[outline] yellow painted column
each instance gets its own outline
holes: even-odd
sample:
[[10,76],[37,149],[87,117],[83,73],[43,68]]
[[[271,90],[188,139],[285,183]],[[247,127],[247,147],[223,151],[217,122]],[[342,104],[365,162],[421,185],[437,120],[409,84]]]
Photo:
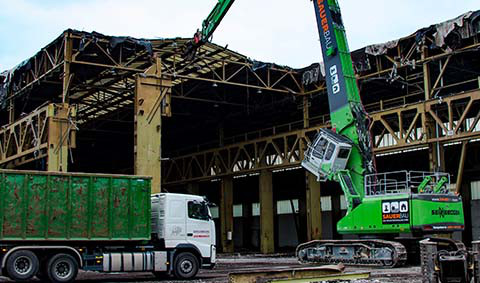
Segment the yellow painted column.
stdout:
[[170,116],[170,110],[169,110],[172,82],[168,79],[164,79],[161,74],[161,62],[157,58],[157,64],[152,66],[145,74],[136,76],[135,97],[135,139],[134,143],[135,147],[134,170],[135,175],[152,176],[152,193],[157,193],[161,192],[161,164],[162,154],[161,147],[162,125],[162,116]]
[[71,134],[75,127],[73,124],[75,116],[74,109],[70,108],[68,104],[50,104],[48,107],[48,141],[47,170],[57,172],[68,172],[68,161],[69,147],[74,145],[74,135]]
[[274,214],[273,191],[272,176],[272,172],[267,170],[262,170],[259,177],[259,189],[260,211],[260,248],[261,252],[265,254],[274,253],[275,242],[274,241]]
[[220,215],[221,227],[222,252],[226,253],[230,253],[234,252],[233,233],[233,178],[230,176],[222,178],[221,187]]
[[306,206],[307,228],[307,237],[308,241],[321,239],[322,235],[322,224],[321,201],[320,183],[313,174],[306,173]]

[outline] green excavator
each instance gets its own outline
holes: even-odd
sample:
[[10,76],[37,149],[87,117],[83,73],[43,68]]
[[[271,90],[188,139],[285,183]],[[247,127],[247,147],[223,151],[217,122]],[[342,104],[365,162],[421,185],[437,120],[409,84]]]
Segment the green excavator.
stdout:
[[[337,0],[313,0],[322,50],[332,129],[321,129],[306,151],[302,166],[317,177],[319,181],[335,181],[339,183],[347,201],[347,213],[337,224],[337,233],[358,236],[357,240],[317,240],[298,245],[296,253],[298,258],[303,263],[342,263],[354,265],[385,266],[390,267],[402,265],[406,262],[411,243],[430,235],[441,234],[450,234],[464,229],[463,207],[461,197],[449,191],[450,176],[446,173],[436,172],[416,172],[400,171],[384,173],[376,173],[368,122],[368,116],[362,105],[339,7]],[[188,59],[194,57],[197,49],[209,39],[235,0],[219,0],[217,4],[185,51]],[[463,244],[450,241],[461,249]],[[412,236],[398,239],[399,234]]]

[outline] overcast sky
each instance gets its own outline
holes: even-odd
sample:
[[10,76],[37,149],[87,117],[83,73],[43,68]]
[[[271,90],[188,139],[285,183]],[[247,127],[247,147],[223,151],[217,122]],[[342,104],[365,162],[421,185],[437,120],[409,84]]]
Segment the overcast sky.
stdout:
[[[190,37],[215,5],[217,0],[31,0],[0,0],[0,71],[11,68],[25,59],[30,57],[61,34],[63,30],[70,28],[91,32],[95,31],[109,35],[125,35],[140,38]],[[213,41],[257,60],[274,62],[278,64],[294,67],[303,67],[320,60],[320,50],[313,7],[310,0],[237,0],[215,34]],[[408,35],[420,28],[452,18],[468,11],[480,9],[479,0],[362,0],[340,0],[341,7],[350,46],[352,50],[371,44],[383,42]]]

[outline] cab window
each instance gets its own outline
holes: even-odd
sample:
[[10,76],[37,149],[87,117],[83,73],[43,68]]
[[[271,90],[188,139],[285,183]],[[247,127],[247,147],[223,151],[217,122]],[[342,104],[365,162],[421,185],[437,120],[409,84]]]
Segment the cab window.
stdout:
[[203,220],[207,221],[210,219],[207,204],[203,202],[192,201],[188,201],[188,217],[192,219]]

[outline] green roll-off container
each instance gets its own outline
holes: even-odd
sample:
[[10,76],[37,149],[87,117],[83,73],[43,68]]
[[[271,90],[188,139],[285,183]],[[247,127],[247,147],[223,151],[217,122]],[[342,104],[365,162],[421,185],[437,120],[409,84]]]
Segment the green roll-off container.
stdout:
[[150,177],[95,174],[0,170],[1,177],[0,190],[0,241],[18,240],[85,241],[106,241],[149,240],[151,232],[150,223],[151,204],[150,206],[151,182]]

